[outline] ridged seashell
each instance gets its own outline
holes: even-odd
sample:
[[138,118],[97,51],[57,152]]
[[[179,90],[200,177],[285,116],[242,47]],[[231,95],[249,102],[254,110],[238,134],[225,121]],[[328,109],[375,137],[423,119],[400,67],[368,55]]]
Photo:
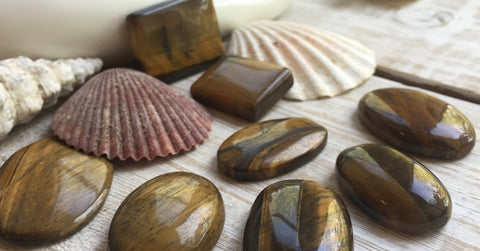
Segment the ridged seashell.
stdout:
[[192,99],[181,95],[159,80],[139,71],[123,68],[115,68],[103,72],[93,77],[63,104],[53,116],[51,125],[54,133],[68,144],[79,150],[99,156],[105,154],[110,159],[117,157],[121,160],[131,158],[136,161],[145,158],[150,160],[158,156],[165,156],[178,153],[182,150],[187,151],[199,144],[208,137],[212,122],[212,118],[206,110]]
[[266,21],[261,21],[236,29],[233,33],[227,54],[275,63],[289,68],[294,77],[294,84],[284,97],[289,99],[302,100],[308,100],[325,97],[331,97],[344,92],[361,84],[373,74],[376,65],[374,52],[354,40],[332,33],[303,25],[284,22]]
[[95,58],[82,59],[82,58],[51,61],[45,59],[41,59],[33,61],[29,58],[20,56],[21,57],[7,59],[0,61],[0,139],[6,136],[11,130],[15,124],[27,122],[43,108],[50,106],[56,103],[59,96],[70,94],[76,85],[83,83],[87,78],[100,70],[103,64],[101,59]]

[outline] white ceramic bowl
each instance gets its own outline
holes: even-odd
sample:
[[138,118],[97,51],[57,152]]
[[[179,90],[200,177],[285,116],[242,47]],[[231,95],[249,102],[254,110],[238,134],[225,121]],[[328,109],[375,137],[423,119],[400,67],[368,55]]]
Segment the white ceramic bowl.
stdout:
[[[20,55],[35,58],[44,58],[51,59],[81,57],[101,57],[107,65],[118,65],[128,62],[131,58],[126,31],[125,18],[130,13],[166,0],[26,0],[1,0],[0,5],[0,59],[15,57]],[[215,0],[214,2],[220,27],[222,34],[226,34],[237,26],[254,20],[274,18],[279,15],[289,6],[290,0]]]

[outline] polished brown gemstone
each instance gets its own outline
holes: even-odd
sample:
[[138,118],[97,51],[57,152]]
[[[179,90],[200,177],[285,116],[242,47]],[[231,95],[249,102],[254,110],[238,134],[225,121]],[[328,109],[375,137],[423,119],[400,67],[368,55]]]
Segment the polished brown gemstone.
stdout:
[[287,68],[274,64],[243,58],[229,56],[225,56],[219,60],[202,75],[191,87],[191,93],[194,98],[202,103],[227,113],[240,117],[249,121],[256,121],[262,117],[279,99],[281,99],[293,84],[293,76]]
[[423,165],[417,161],[388,146],[373,144],[366,144],[353,147],[345,150],[337,157],[337,177],[341,187],[351,199],[373,218],[388,228],[409,233],[423,233],[440,228],[447,223],[451,215],[452,203],[448,192],[440,180]]
[[150,180],[139,187],[128,196],[119,207],[111,223],[109,235],[109,246],[111,251],[120,250],[209,250],[214,247],[222,231],[224,222],[224,207],[222,197],[214,184],[202,177],[191,173],[177,172],[162,175]]
[[312,181],[296,180],[287,180],[278,182],[269,186],[260,193],[253,205],[245,228],[243,244],[245,250],[353,250],[353,239],[351,223],[349,214],[341,198],[330,189]]
[[161,3],[133,13],[127,16],[127,25],[129,33],[131,47],[134,55],[143,65],[145,71],[151,75],[162,75],[180,70],[186,67],[195,65],[212,60],[224,54],[223,46],[217,22],[215,11],[211,0],[174,0]]
[[218,150],[217,154],[218,166],[230,176],[240,180],[259,180],[274,177],[285,173],[297,168],[319,154],[325,145],[327,138],[327,130],[323,127],[310,120],[303,118],[291,118],[287,119],[282,119],[266,121],[251,125],[238,131],[222,143]]
[[372,91],[366,94],[359,103],[358,107],[360,120],[370,132],[391,145],[402,150],[428,157],[444,159],[454,159],[463,157],[473,149],[475,142],[475,131],[473,125],[458,109],[443,101],[418,91],[398,88],[389,88]]
[[9,240],[25,243],[41,243],[57,241],[75,232],[91,220],[102,206],[108,194],[113,176],[113,166],[105,159],[82,154],[51,138],[45,138],[21,149],[11,156],[0,169],[0,235]]

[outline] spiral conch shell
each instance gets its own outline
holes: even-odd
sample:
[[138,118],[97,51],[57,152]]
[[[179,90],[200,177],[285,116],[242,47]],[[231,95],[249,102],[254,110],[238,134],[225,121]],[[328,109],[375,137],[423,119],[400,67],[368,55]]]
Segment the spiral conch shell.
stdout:
[[101,69],[103,64],[101,59],[94,59],[90,58],[64,59],[53,61],[43,59],[39,59],[34,61],[26,57],[21,57],[7,59],[0,61],[0,139],[3,139],[11,130],[15,124],[23,123],[27,122],[43,108],[53,105],[57,102],[58,97],[70,94],[74,89],[74,87],[84,82],[90,76]]
[[173,88],[142,72],[125,68],[113,68],[96,75],[87,82],[66,101],[56,112],[52,118],[51,126],[54,133],[68,144],[87,153],[92,153],[97,156],[105,155],[110,159],[118,158],[124,160],[130,158],[136,161],[143,158],[150,160],[158,156],[164,157],[168,155],[190,150],[201,143],[208,137],[213,120],[209,113],[199,104],[192,99],[176,92]]
[[238,28],[233,33],[227,54],[279,64],[289,68],[294,77],[294,84],[284,98],[299,100],[308,100],[326,97],[330,97],[340,94],[361,84],[373,74],[376,66],[374,52],[354,40],[332,33],[304,25],[285,22],[260,21]]

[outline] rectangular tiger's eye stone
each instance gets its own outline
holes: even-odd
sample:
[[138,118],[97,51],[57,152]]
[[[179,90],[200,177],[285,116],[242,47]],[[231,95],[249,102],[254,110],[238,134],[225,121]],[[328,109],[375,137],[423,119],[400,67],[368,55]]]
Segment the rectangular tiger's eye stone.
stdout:
[[280,99],[281,99],[293,84],[293,77],[291,73],[287,68],[274,64],[238,57],[226,56],[220,59],[203,74],[191,87],[191,93],[193,97],[202,103],[222,111],[242,118],[253,122],[259,119]]
[[145,72],[154,76],[163,75],[181,70],[187,67],[210,61],[224,54],[223,46],[215,12],[212,0],[174,0],[161,3],[133,13],[127,16],[127,25],[130,43],[131,48],[136,59],[142,63]]

